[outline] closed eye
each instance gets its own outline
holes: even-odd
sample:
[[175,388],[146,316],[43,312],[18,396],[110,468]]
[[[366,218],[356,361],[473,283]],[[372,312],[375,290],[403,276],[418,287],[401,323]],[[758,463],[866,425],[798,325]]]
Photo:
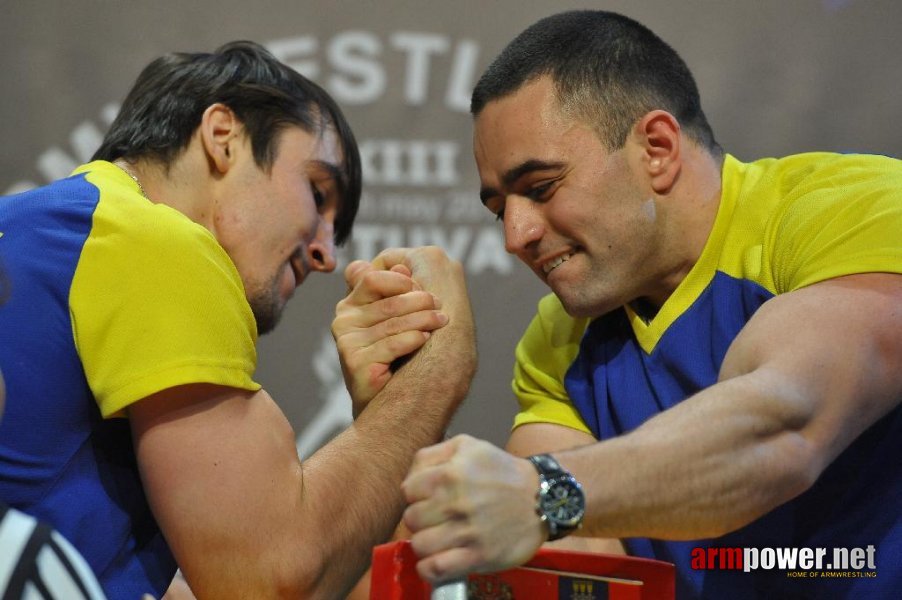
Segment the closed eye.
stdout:
[[558,180],[551,180],[531,188],[525,193],[525,196],[532,200],[537,201],[545,200],[545,197],[554,184],[556,184]]
[[484,205],[494,216],[496,221],[503,221],[504,213],[504,200],[500,195],[496,195],[483,201]]
[[315,184],[311,183],[311,188],[312,194],[315,204],[318,209],[322,208],[326,200],[325,196],[319,189]]

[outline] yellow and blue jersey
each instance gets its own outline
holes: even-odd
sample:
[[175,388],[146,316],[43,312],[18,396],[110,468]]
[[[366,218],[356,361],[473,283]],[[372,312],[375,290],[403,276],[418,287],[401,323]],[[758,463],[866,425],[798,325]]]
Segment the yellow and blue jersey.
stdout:
[[[521,407],[514,426],[538,422],[565,425],[605,440],[630,431],[716,381],[727,349],[757,309],[770,298],[831,278],[862,272],[902,272],[902,162],[887,157],[813,153],[744,164],[728,154],[724,160],[722,197],[713,229],[697,263],[648,324],[627,306],[593,320],[571,318],[554,295],[545,296],[516,350],[513,388]],[[791,594],[794,585],[806,585],[806,594],[820,584],[834,593],[848,586],[849,592],[871,593],[875,589],[902,589],[902,512],[884,510],[902,499],[902,408],[898,408],[869,429],[830,466],[810,491],[735,533],[703,543],[715,546],[837,547],[878,545],[879,579],[866,581],[854,579],[797,582],[780,573],[707,573],[690,569],[689,551],[701,543],[637,539],[625,541],[631,553],[676,563],[683,595],[732,598],[756,576],[759,591]]]
[[8,281],[9,297],[0,310],[0,366],[7,385],[6,411],[0,423],[0,498],[10,505],[52,524],[81,551],[110,597],[139,597],[146,592],[161,597],[176,570],[175,562],[148,507],[139,478],[127,417],[128,406],[154,393],[183,384],[203,382],[254,390],[256,328],[238,271],[210,232],[173,208],[147,200],[131,177],[109,162],[98,161],[78,168],[70,177],[39,189],[0,199],[0,259]]

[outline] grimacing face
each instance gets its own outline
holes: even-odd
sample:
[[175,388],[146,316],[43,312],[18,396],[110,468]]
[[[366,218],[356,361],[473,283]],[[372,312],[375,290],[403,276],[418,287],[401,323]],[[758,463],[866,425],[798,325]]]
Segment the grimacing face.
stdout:
[[643,179],[639,165],[641,149],[629,139],[623,148],[609,152],[592,128],[562,113],[551,78],[542,76],[508,95],[489,102],[475,119],[474,151],[481,182],[481,200],[503,223],[507,251],[519,257],[558,297],[569,314],[576,317],[597,317],[653,291],[662,229],[652,187]]
[[318,135],[296,127],[290,127],[279,134],[275,158],[268,172],[258,166],[252,159],[248,140],[247,158],[240,164],[233,180],[231,193],[243,199],[228,217],[228,231],[224,231],[221,240],[243,280],[247,297],[255,317],[259,334],[267,333],[276,326],[288,301],[311,272],[332,272],[336,265],[333,232],[334,220],[340,205],[338,180],[342,163],[341,145],[331,126]]

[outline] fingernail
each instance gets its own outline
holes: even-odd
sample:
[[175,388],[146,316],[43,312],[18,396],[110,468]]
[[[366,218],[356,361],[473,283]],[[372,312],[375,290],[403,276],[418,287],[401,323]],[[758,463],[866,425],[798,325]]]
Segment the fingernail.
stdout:
[[436,295],[435,294],[431,294],[434,300],[434,308],[438,309],[442,307],[442,302],[440,298]]
[[437,312],[437,317],[441,325],[443,326],[448,323],[450,317],[446,314],[441,312]]

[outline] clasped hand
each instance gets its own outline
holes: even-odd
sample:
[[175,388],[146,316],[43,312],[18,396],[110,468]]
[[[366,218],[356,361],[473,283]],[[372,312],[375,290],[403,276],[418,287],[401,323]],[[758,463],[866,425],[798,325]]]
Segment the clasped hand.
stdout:
[[[448,395],[462,398],[475,370],[476,358],[474,329],[462,268],[437,247],[386,250],[370,262],[354,261],[344,270],[349,292],[337,306],[332,332],[337,344],[345,380],[353,399],[355,418],[393,377],[392,362],[421,350],[431,338],[435,346],[434,367],[422,371],[431,381],[416,380],[416,384],[460,389]],[[532,465],[486,442],[464,435],[419,451],[402,488],[409,506],[404,514],[404,523],[412,533],[412,545],[420,560],[417,567],[421,576],[435,583],[471,572],[500,570],[527,561],[546,539],[545,531],[535,511],[538,476]]]

